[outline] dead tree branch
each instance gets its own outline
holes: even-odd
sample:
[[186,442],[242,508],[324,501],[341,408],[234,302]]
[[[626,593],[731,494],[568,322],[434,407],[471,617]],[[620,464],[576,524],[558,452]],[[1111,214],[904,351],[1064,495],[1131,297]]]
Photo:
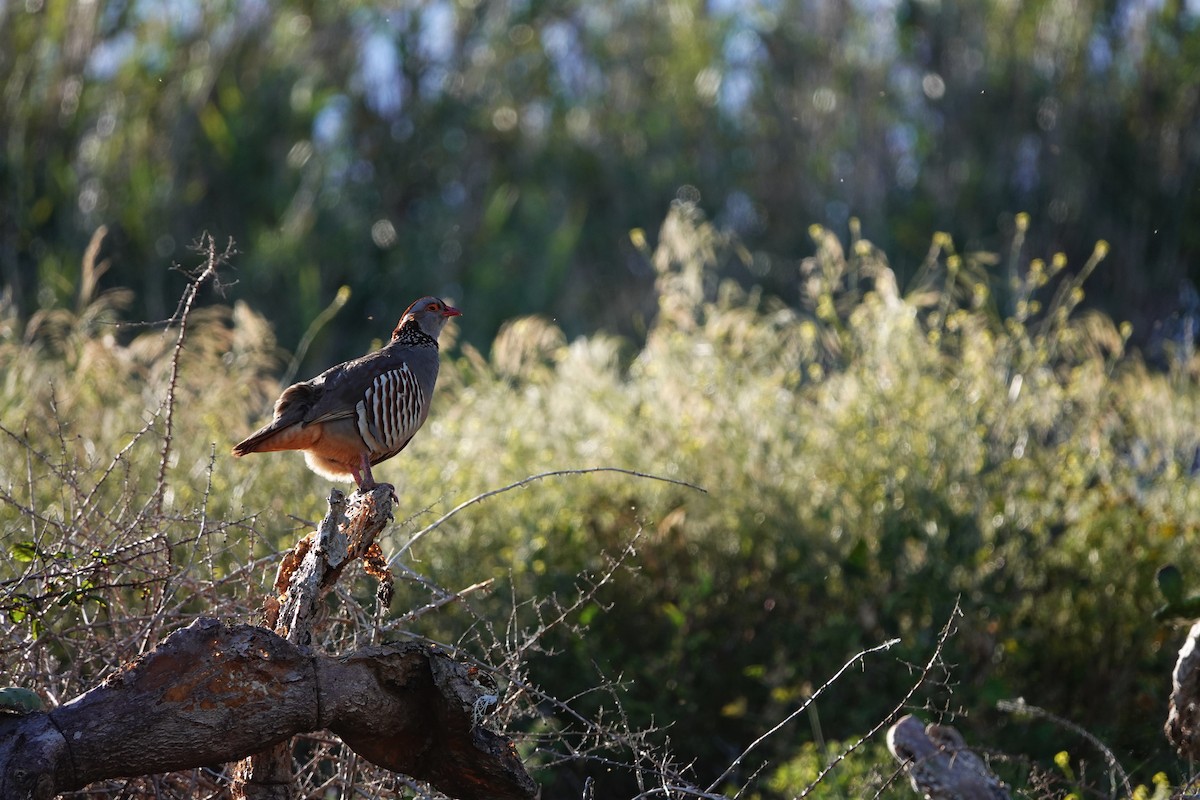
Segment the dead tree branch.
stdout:
[[354,493],[348,503],[341,490],[333,489],[328,500],[329,510],[315,531],[300,541],[281,561],[275,584],[279,596],[266,602],[266,624],[295,644],[310,644],[318,603],[336,584],[346,566],[360,558],[364,559],[368,573],[379,580],[378,599],[383,607],[389,606],[393,591],[393,579],[382,560],[382,554],[376,543],[376,538],[393,518],[390,488],[380,487],[368,493]]
[[1185,644],[1180,648],[1176,665],[1172,673],[1172,688],[1165,731],[1167,738],[1182,757],[1195,760],[1200,754],[1200,645],[1200,621],[1190,628]]
[[472,710],[480,691],[463,666],[436,649],[410,643],[368,647],[336,658],[288,642],[273,632],[249,625],[226,626],[213,619],[202,619],[165,639],[155,650],[102,685],[52,711],[0,719],[0,797],[45,799],[102,779],[150,774],[230,762],[304,732],[328,729],[359,755],[378,765],[430,783],[443,792],[458,798],[531,798],[536,790],[509,741],[473,723]]
[[392,581],[375,539],[392,519],[390,488],[345,497],[338,489],[331,492],[329,512],[316,532],[302,540],[283,560],[275,583],[280,596],[267,601],[267,622],[274,630],[246,625],[228,626],[206,617],[164,639],[155,650],[82,696],[51,711],[0,718],[0,798],[47,798],[103,779],[147,775],[239,761],[233,776],[233,795],[254,800],[293,797],[291,737],[312,731],[331,730],[351,750],[374,764],[429,783],[450,796],[461,798],[528,798],[536,791],[509,740],[478,726],[477,708],[483,689],[467,668],[438,648],[412,642],[368,647],[343,656],[324,655],[309,648],[321,603],[350,562],[362,557],[369,573],[380,579],[380,601],[390,602]]
[[[328,500],[329,510],[316,531],[303,538],[282,560],[275,581],[278,597],[265,602],[265,623],[291,644],[305,646],[311,643],[320,601],[335,586],[345,567],[355,559],[362,558],[369,573],[380,580],[378,595],[381,606],[390,604],[393,588],[392,577],[382,561],[382,553],[374,540],[392,519],[391,487],[381,487],[367,493],[355,493],[348,502],[341,490],[333,489]],[[239,800],[287,800],[293,795],[292,750],[290,740],[275,741],[237,764],[234,770],[233,796]]]

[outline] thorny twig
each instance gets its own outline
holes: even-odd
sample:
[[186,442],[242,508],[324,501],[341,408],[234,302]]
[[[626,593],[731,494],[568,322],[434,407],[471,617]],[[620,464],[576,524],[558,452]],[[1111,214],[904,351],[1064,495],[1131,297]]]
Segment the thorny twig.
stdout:
[[164,434],[157,482],[153,497],[156,515],[161,512],[166,492],[166,472],[169,464],[174,418],[175,398],[181,358],[188,331],[190,315],[197,296],[203,285],[211,281],[215,282],[218,270],[234,253],[232,239],[226,246],[224,251],[218,254],[215,248],[215,241],[211,234],[204,233],[197,248],[205,252],[205,260],[200,269],[190,275],[189,285],[181,299],[179,306],[172,320],[178,322],[179,328],[170,364],[170,375],[162,409],[164,413]]
[[[389,625],[388,630],[444,648],[466,662],[503,678],[511,689],[500,707],[511,707],[523,695],[529,698],[532,708],[552,709],[571,725],[578,726],[575,733],[585,741],[601,741],[627,749],[636,763],[656,762],[654,755],[642,742],[651,731],[618,731],[605,722],[592,719],[577,710],[572,704],[579,696],[563,699],[551,695],[523,676],[518,668],[527,654],[550,630],[563,624],[589,602],[594,602],[597,590],[608,584],[617,571],[635,552],[636,535],[599,575],[590,577],[575,599],[566,605],[555,603],[554,616],[548,620],[542,620],[534,630],[519,633],[511,629],[505,637],[504,664],[498,667],[481,660],[458,646],[436,641],[422,635]],[[640,770],[632,764],[620,764],[568,745],[569,757],[574,760],[591,760],[611,766],[631,767]],[[658,769],[664,780],[679,782],[682,776],[662,764]],[[587,694],[612,688],[602,685],[588,690]],[[567,734],[564,730],[557,735],[564,741]],[[439,586],[438,593],[451,594]],[[514,630],[516,622],[509,622]]]
[[401,577],[406,580],[410,580],[423,586],[433,594],[434,598],[422,606],[410,610],[391,621],[386,627],[389,628],[410,622],[421,616],[444,606],[458,601],[471,594],[481,591],[491,590],[495,580],[488,578],[456,591],[448,591],[437,585],[421,574],[400,563]]
[[[203,285],[209,282],[217,283],[217,271],[231,256],[234,251],[232,239],[228,243],[224,251],[218,255],[215,246],[215,241],[211,234],[204,233],[196,249],[205,253],[205,260],[199,269],[189,275],[189,284],[172,319],[178,322],[179,327],[170,362],[170,371],[166,393],[160,408],[164,421],[164,429],[156,483],[155,488],[145,508],[153,507],[153,517],[161,517],[166,496],[167,476],[173,440],[175,401],[183,349],[187,338],[189,321],[196,298]],[[146,628],[142,646],[143,651],[150,646],[154,630],[158,627],[167,603],[167,586],[165,581],[158,595],[155,612]],[[170,543],[163,537],[170,558]]]
[[748,755],[753,750],[798,716],[807,711],[810,706],[852,666],[872,654],[889,649],[901,641],[897,638],[863,650],[850,659],[810,696],[786,717],[751,743],[734,759],[720,776],[710,784],[706,791],[710,793],[715,791],[722,781],[729,777]]

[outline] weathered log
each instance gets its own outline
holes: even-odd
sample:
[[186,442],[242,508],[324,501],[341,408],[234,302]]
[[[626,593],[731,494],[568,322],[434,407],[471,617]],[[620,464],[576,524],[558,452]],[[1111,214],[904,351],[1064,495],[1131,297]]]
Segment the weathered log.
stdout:
[[954,727],[935,723],[925,725],[916,717],[907,714],[888,729],[886,742],[889,750],[908,775],[914,791],[927,800],[1010,800],[1009,789],[991,770],[987,763],[967,746],[962,736]]
[[1172,673],[1172,689],[1169,700],[1168,717],[1164,727],[1167,738],[1182,757],[1192,760],[1200,758],[1200,621],[1192,625],[1184,644],[1179,651],[1177,661]]
[[[316,530],[297,542],[281,561],[274,586],[279,596],[267,599],[264,616],[266,624],[292,644],[306,645],[311,643],[321,601],[336,584],[346,566],[356,559],[364,558],[370,572],[380,580],[378,598],[384,607],[391,603],[392,578],[385,565],[382,572],[374,568],[370,555],[379,552],[375,539],[392,519],[392,488],[383,484],[373,490],[356,492],[348,502],[341,490],[333,489],[328,499],[329,510]],[[293,796],[292,753],[291,743],[285,739],[252,754],[233,768],[233,800],[289,800]]]
[[304,732],[329,729],[361,756],[382,767],[431,783],[444,793],[457,798],[529,798],[536,792],[509,740],[474,724],[473,709],[481,691],[462,665],[435,649],[414,642],[370,647],[336,658],[290,643],[270,630],[246,625],[227,626],[213,619],[202,619],[166,638],[155,650],[89,692],[52,711],[0,718],[0,798],[46,798],[107,778],[136,776],[227,763]]

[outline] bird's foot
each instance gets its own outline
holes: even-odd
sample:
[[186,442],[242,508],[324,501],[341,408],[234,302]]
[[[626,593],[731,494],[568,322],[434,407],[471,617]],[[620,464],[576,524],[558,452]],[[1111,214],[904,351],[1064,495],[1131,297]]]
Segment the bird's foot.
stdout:
[[352,475],[358,487],[358,491],[364,494],[373,492],[380,488],[387,488],[392,502],[398,505],[399,501],[393,485],[386,483],[377,483],[372,475],[370,462],[367,456],[363,453],[358,469],[351,469]]
[[358,493],[362,495],[367,495],[372,494],[381,489],[387,489],[387,495],[392,503],[398,505],[399,501],[394,485],[387,483],[380,483],[372,481],[369,483],[364,482],[358,486]]

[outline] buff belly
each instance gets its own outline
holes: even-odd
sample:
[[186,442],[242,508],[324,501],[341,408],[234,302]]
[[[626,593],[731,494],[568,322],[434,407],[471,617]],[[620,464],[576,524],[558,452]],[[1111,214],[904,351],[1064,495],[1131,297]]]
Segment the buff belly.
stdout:
[[350,467],[343,463],[326,458],[311,449],[304,451],[306,465],[315,473],[329,480],[337,480],[352,481],[353,477]]
[[353,470],[360,468],[362,455],[365,447],[352,421],[343,419],[310,427],[315,428],[313,439],[304,450],[306,463],[314,472],[330,480],[353,480]]

